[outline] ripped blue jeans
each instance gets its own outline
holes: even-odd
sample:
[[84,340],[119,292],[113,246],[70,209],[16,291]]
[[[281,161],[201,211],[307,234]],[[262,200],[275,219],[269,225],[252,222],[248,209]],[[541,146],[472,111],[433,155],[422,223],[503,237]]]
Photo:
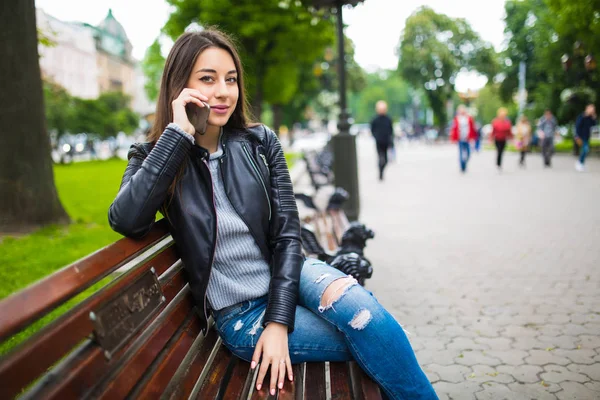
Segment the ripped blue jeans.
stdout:
[[[367,374],[373,378],[391,399],[437,399],[435,392],[418,363],[408,340],[402,328],[392,315],[383,308],[371,293],[353,281],[333,296],[334,302],[321,307],[321,297],[329,285],[334,281],[348,276],[319,260],[307,259],[302,270],[300,282],[299,304],[296,309],[295,329],[288,337],[289,350],[292,363],[328,361],[346,361],[355,360]],[[213,312],[218,331],[225,345],[237,356],[250,362],[255,346],[263,330],[262,322],[267,302],[267,296],[247,301]]]

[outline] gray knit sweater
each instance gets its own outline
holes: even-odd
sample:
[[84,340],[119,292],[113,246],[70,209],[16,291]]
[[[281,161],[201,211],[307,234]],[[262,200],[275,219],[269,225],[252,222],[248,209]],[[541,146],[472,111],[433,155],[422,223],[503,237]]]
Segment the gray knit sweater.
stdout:
[[223,152],[220,147],[217,152],[210,155],[209,167],[212,178],[214,197],[217,213],[217,239],[216,250],[207,292],[207,297],[212,308],[218,310],[243,301],[260,297],[267,294],[270,281],[270,270],[259,248],[245,223],[237,213],[231,204],[225,192],[220,169]]

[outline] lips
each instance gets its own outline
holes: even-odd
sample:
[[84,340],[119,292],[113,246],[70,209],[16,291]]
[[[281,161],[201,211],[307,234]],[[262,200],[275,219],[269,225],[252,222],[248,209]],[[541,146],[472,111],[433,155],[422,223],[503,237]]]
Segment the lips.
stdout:
[[211,106],[211,109],[214,113],[219,114],[225,114],[228,112],[229,108],[229,106],[223,105],[214,105],[216,106]]

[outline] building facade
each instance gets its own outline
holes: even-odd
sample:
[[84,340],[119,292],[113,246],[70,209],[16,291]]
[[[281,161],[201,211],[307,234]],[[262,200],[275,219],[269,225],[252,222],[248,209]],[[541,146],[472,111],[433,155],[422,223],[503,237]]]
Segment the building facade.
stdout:
[[71,95],[86,99],[97,98],[100,92],[98,81],[99,73],[97,65],[96,44],[91,32],[76,23],[63,22],[47,14],[43,10],[38,8],[36,12],[37,25],[39,30],[52,41],[52,46],[37,46],[40,58],[40,66],[43,78],[54,82],[65,88]]

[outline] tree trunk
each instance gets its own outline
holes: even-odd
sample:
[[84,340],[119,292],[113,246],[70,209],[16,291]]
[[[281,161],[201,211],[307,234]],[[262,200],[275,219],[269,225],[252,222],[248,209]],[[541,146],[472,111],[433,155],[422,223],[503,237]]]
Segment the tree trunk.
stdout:
[[273,119],[273,127],[272,127],[279,137],[279,131],[281,126],[283,122],[283,106],[279,104],[274,104],[276,105],[272,105]]
[[69,219],[59,200],[54,182],[49,139],[47,132],[44,111],[43,96],[38,54],[36,20],[34,0],[3,0],[0,6],[0,26],[2,26],[2,39],[0,43],[0,76],[4,77],[0,100],[0,233],[26,232],[46,224],[57,223],[67,223]]

